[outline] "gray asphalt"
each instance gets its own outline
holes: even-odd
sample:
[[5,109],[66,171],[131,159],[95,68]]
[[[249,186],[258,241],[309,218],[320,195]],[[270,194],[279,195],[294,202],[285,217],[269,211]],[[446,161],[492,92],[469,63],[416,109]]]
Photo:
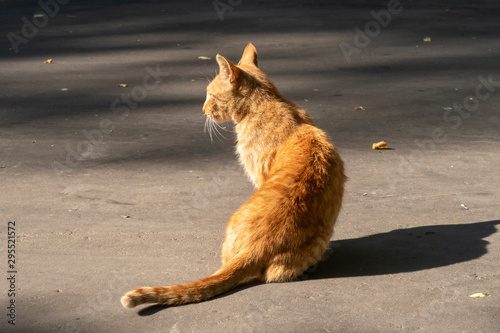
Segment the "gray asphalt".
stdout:
[[[387,1],[215,1],[46,1],[43,9],[36,1],[0,1],[0,180],[0,234],[2,241],[1,332],[411,332],[497,332],[500,322],[499,281],[500,277],[499,194],[500,57],[499,23],[500,5],[495,1]],[[124,310],[119,301],[124,292],[140,286],[179,284],[206,276],[218,269],[226,220],[254,191],[234,155],[235,136],[230,123],[212,143],[204,128],[202,108],[207,83],[215,74],[217,52],[237,62],[248,41],[257,47],[260,65],[284,95],[306,109],[317,126],[326,131],[340,151],[349,179],[343,208],[326,259],[292,283],[249,285],[207,302],[169,308],[150,306]],[[391,150],[372,151],[373,142],[386,141]],[[488,293],[486,298],[470,298],[473,293]],[[15,253],[9,258],[8,246],[15,244]]]

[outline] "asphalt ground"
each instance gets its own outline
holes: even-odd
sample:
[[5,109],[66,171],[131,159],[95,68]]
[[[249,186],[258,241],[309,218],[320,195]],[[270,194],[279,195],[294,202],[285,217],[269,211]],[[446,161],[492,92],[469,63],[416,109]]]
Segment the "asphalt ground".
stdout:
[[[0,1],[0,167],[1,309],[0,332],[497,332],[500,322],[499,170],[500,80],[500,5],[495,1],[307,1],[228,1],[144,1],[58,1]],[[219,53],[236,62],[249,41],[257,47],[260,65],[283,94],[307,110],[316,125],[327,132],[343,157],[349,179],[342,211],[326,259],[292,283],[248,285],[204,303],[169,308],[149,305],[132,310],[122,308],[119,300],[124,293],[139,286],[176,284],[196,280],[218,270],[226,220],[252,194],[253,188],[235,159],[233,125],[228,123],[223,138],[211,140],[203,130],[205,119],[201,110],[208,81],[216,74],[215,54]],[[386,141],[391,150],[372,150],[373,142]],[[471,298],[474,293],[487,293],[487,297]]]

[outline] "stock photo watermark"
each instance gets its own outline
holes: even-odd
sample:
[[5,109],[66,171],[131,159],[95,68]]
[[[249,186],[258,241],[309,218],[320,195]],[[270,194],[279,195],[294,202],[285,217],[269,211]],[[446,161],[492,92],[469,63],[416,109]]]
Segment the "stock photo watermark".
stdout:
[[351,63],[353,54],[360,54],[362,50],[369,46],[373,39],[379,36],[383,28],[385,28],[391,23],[393,16],[400,14],[404,10],[399,0],[389,0],[385,9],[383,9],[377,12],[373,10],[369,14],[375,19],[366,23],[363,31],[358,26],[354,27],[355,34],[353,38],[353,44],[345,42],[341,42],[339,46],[347,62]]
[[[500,81],[494,81],[493,74],[490,73],[486,78],[481,75],[477,77],[477,83],[474,91],[474,95],[469,95],[465,97],[462,103],[456,103],[451,107],[445,107],[442,119],[446,123],[451,124],[451,128],[454,132],[463,124],[465,119],[467,119],[472,115],[478,113],[479,107],[482,102],[486,102],[497,89],[500,88]],[[413,150],[409,157],[400,157],[400,164],[398,172],[401,176],[413,172],[418,165],[424,162],[428,153],[434,151],[438,145],[446,142],[448,137],[447,130],[442,127],[435,127],[428,138],[420,140],[415,138],[414,142],[417,148]]]
[[[273,315],[273,311],[281,311],[285,303],[287,301],[283,294],[276,298],[277,293],[272,296],[267,295],[259,300],[259,303],[254,304],[250,304],[251,306],[248,312],[235,313],[233,317],[238,324],[241,332],[266,331],[267,324]],[[333,241],[332,240],[322,257],[318,262],[310,267],[302,274],[294,280],[298,282],[307,280],[314,278],[314,274],[322,264],[325,261],[334,254],[334,253],[341,245]]]
[[[117,298],[116,291],[124,288],[129,282],[127,278],[126,278],[130,273],[124,267],[120,271],[114,270],[110,271],[111,275],[106,280],[101,291],[87,298],[76,307],[76,312],[82,318],[93,320],[97,314],[103,313],[106,309],[110,307],[110,304],[114,304]],[[63,324],[65,325],[59,328],[64,332],[78,333],[83,332],[88,332],[88,328],[84,326],[86,322],[74,320]]]
[[17,55],[20,51],[19,46],[27,43],[38,35],[40,29],[44,27],[48,24],[50,18],[54,18],[58,13],[61,5],[67,5],[71,0],[46,0],[48,1],[39,0],[37,3],[41,10],[34,13],[31,20],[24,16],[21,18],[22,24],[20,34],[13,32],[8,32],[7,37],[11,45],[11,48]]
[[7,270],[6,272],[8,284],[7,297],[8,297],[7,316],[7,321],[9,325],[16,326],[16,306],[17,280],[18,268],[16,260],[16,221],[8,221],[7,226]]
[[244,0],[228,0],[224,1],[220,0],[214,0],[212,4],[218,16],[221,21],[224,21],[224,14],[229,13],[234,11],[235,7],[239,6],[243,1]]
[[196,210],[201,210],[205,211],[211,207],[211,198],[220,194],[222,189],[223,189],[229,184],[230,180],[228,173],[235,169],[230,166],[225,166],[224,170],[219,170],[214,173],[211,182],[207,183],[203,187],[200,191],[196,191],[193,196],[191,205],[181,205],[179,209],[185,223],[189,224],[193,224],[191,216],[195,213]]
[[410,327],[419,328],[427,326],[437,321],[445,313],[450,305],[456,303],[459,298],[463,296],[463,292],[449,280],[443,280],[441,285],[433,288],[438,290],[436,299],[430,300],[428,304],[417,307],[413,313],[409,313],[406,320],[403,324]]
[[[97,147],[104,143],[105,138],[115,129],[115,122],[109,118],[105,118],[100,120],[98,127],[89,131],[85,129],[82,132],[86,139],[80,141],[73,147],[68,144],[66,147],[67,154],[63,163],[56,161],[53,162],[53,169],[60,171],[68,171],[78,166],[85,159],[91,158]],[[158,63],[154,69],[149,66],[145,68],[146,73],[143,77],[142,84],[134,87],[130,94],[121,94],[120,98],[113,100],[110,105],[110,109],[115,116],[122,120],[126,118],[131,110],[139,108],[139,103],[144,101],[150,92],[157,89],[163,78],[169,77],[170,73],[162,71]]]
[[447,142],[450,133],[459,129],[464,124],[465,120],[474,115],[478,115],[481,103],[486,103],[489,98],[500,88],[500,81],[495,81],[491,73],[486,77],[479,75],[477,78],[477,83],[474,90],[474,94],[465,96],[462,103],[454,103],[452,107],[444,107],[442,118],[447,127],[443,126],[433,128],[427,138],[413,140],[415,148],[411,150],[408,156],[399,156],[399,165],[396,173],[397,177],[390,176],[388,192],[394,192],[404,179],[414,173],[420,167],[428,161],[428,155],[437,149],[438,146]]

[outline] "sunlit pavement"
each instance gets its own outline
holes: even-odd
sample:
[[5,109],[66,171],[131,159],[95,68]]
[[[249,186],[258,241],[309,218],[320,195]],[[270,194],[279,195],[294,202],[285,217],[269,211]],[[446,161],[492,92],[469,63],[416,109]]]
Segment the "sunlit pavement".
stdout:
[[[500,323],[498,289],[500,270],[498,223],[500,88],[498,4],[494,1],[475,2],[455,1],[353,1],[302,3],[295,1],[44,1],[0,1],[0,121],[1,237],[8,244],[9,232],[15,231],[15,254],[4,245],[1,332],[385,332],[422,330],[428,332],[496,332]],[[254,191],[234,156],[235,137],[229,122],[214,141],[203,131],[205,88],[218,69],[214,55],[221,54],[236,62],[249,41],[257,47],[260,65],[282,93],[308,111],[317,126],[326,131],[341,153],[349,179],[342,212],[326,258],[293,283],[247,286],[207,302],[172,308],[148,307],[124,310],[119,301],[124,292],[140,286],[176,284],[195,280],[217,271],[226,220]],[[390,150],[372,150],[372,143],[386,141]],[[470,298],[473,293],[487,293],[486,297]]]

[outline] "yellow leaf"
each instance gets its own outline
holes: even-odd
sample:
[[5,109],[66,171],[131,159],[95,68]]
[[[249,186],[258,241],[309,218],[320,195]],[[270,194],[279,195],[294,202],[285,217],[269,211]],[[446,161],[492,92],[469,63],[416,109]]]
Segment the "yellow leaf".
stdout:
[[389,148],[386,142],[385,141],[381,141],[377,143],[373,143],[372,145],[372,149],[376,150],[377,149],[389,149]]
[[471,295],[468,297],[475,298],[482,298],[488,296],[488,294],[486,293],[475,293]]
[[422,40],[425,42],[431,42],[431,37],[426,37]]
[[198,59],[203,60],[209,60],[212,58],[204,56],[199,56]]
[[356,105],[355,110],[360,110],[364,111],[365,109],[361,106],[357,106]]
[[53,60],[51,59],[46,60],[44,63],[49,64],[51,64]]

